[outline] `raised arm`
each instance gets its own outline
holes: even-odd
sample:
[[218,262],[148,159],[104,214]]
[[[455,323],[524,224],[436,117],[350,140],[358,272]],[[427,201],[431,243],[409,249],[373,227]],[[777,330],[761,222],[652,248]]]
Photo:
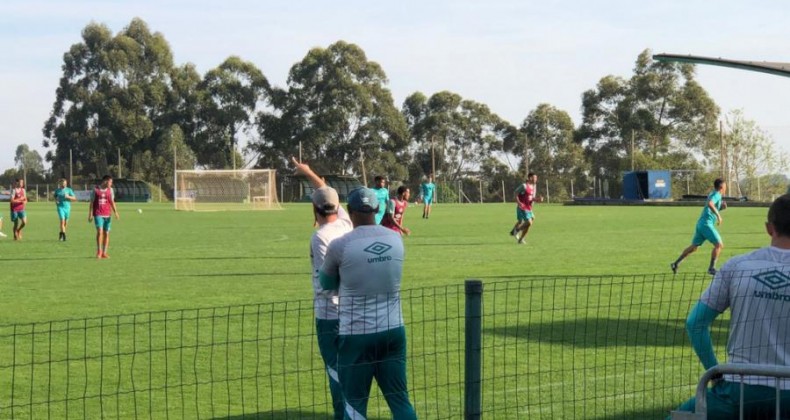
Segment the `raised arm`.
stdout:
[[326,183],[323,179],[313,172],[311,168],[306,163],[300,162],[293,156],[291,159],[295,167],[295,174],[305,176],[310,182],[312,186],[316,189],[326,186]]

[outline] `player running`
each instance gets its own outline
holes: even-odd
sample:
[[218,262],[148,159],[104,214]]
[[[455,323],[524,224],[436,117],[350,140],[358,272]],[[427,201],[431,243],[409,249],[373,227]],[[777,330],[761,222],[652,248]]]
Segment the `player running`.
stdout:
[[722,206],[722,197],[726,192],[727,183],[718,177],[713,184],[714,189],[708,196],[706,200],[705,206],[697,223],[691,245],[684,249],[676,261],[670,264],[671,271],[676,274],[680,263],[689,255],[697,250],[706,240],[712,243],[714,247],[711,253],[711,258],[708,270],[708,274],[712,275],[716,274],[715,264],[723,248],[723,242],[721,237],[715,226],[721,224],[723,220],[719,211]]
[[96,258],[101,259],[109,258],[107,251],[109,243],[111,224],[111,213],[114,213],[116,219],[120,219],[114,200],[114,196],[112,188],[113,179],[110,175],[105,175],[100,186],[94,188],[92,195],[91,203],[89,207],[89,213],[88,222],[95,221],[97,232],[96,238],[97,250]]
[[435,185],[433,182],[433,178],[432,174],[427,177],[426,181],[421,184],[421,192],[422,200],[424,204],[423,213],[423,218],[428,219],[430,215],[431,211],[431,207],[433,202],[433,198],[435,189]]
[[68,187],[66,179],[60,179],[58,183],[59,188],[55,190],[54,195],[56,204],[56,208],[60,222],[59,241],[66,241],[66,230],[69,218],[70,218],[71,202],[76,201],[76,197],[72,188]]
[[14,240],[22,240],[22,229],[27,225],[26,212],[26,204],[28,200],[26,196],[25,187],[25,183],[23,179],[17,179],[14,187],[11,192],[10,206],[11,216],[11,220],[13,223],[13,236]]
[[397,196],[391,200],[389,202],[386,213],[382,221],[381,225],[402,234],[409,235],[411,230],[403,226],[403,217],[407,207],[410,196],[410,189],[405,186],[400,186],[397,191]]
[[379,204],[378,209],[379,209],[375,216],[376,224],[381,224],[382,221],[386,212],[386,209],[390,199],[389,188],[388,190],[386,179],[382,176],[375,176],[374,181],[376,186],[373,189],[377,197]]
[[525,244],[524,240],[530,228],[534,222],[534,215],[532,211],[532,206],[535,198],[536,186],[538,176],[534,173],[530,172],[527,177],[527,182],[521,185],[515,190],[516,196],[517,206],[516,210],[517,222],[511,230],[509,235],[515,236],[519,244]]

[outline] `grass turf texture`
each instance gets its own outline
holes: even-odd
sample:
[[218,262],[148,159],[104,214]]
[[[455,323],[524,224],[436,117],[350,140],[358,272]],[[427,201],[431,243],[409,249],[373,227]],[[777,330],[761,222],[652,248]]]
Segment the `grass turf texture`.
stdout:
[[[700,208],[571,207],[538,205],[536,224],[522,247],[506,234],[514,221],[514,205],[485,205],[437,205],[430,220],[420,219],[421,207],[409,207],[405,221],[415,234],[405,239],[407,254],[403,285],[407,289],[435,286],[415,293],[405,309],[410,335],[410,380],[419,411],[425,418],[457,418],[462,407],[457,385],[462,367],[463,296],[459,285],[468,277],[486,281],[484,337],[484,409],[501,418],[545,417],[606,418],[655,417],[664,414],[669,400],[678,403],[692,392],[687,383],[671,384],[700,374],[682,331],[682,318],[707,281],[705,275],[688,282],[673,282],[671,278],[600,281],[582,285],[572,280],[523,280],[529,275],[594,275],[668,272],[668,265],[689,242]],[[256,399],[292,410],[258,410],[265,419],[293,415],[302,407],[324,411],[326,398],[310,325],[308,240],[312,232],[310,205],[285,205],[284,211],[191,213],[173,211],[168,205],[119,204],[122,220],[114,221],[109,260],[95,261],[93,225],[87,223],[85,204],[74,205],[67,243],[57,242],[57,220],[52,203],[30,203],[24,241],[0,240],[4,276],[0,276],[0,317],[3,325],[188,308],[205,308],[263,302],[302,301],[290,307],[264,306],[264,316],[278,320],[263,327],[301,338],[294,341],[268,339],[264,344],[282,353],[278,373],[288,369],[292,374],[273,379],[264,370],[255,373],[278,390],[262,396],[249,384],[244,402],[226,380],[215,391],[227,392],[226,404],[215,403],[213,386],[190,388],[174,402],[158,392],[133,392],[163,382],[163,376],[178,376],[180,362],[169,361],[168,375],[150,371],[160,353],[141,354],[127,373],[125,355],[156,347],[163,334],[143,328],[132,342],[120,342],[136,333],[138,318],[109,317],[107,337],[79,339],[69,335],[72,362],[57,367],[27,392],[37,401],[60,384],[65,369],[85,371],[77,391],[68,391],[69,399],[80,393],[114,395],[100,408],[110,417],[154,416],[232,418],[256,410]],[[212,353],[199,352],[196,344],[178,354],[190,364],[194,377],[224,371],[242,371],[241,362],[258,367],[251,358],[262,342],[238,325],[239,308],[157,319],[157,313],[140,319],[161,329],[166,324],[189,343],[204,343]],[[725,223],[720,229],[726,245],[721,261],[768,243],[762,225],[767,209],[733,208],[724,213]],[[706,245],[681,265],[681,272],[704,273],[711,248]],[[37,360],[49,343],[34,341],[35,349],[18,349],[16,364]],[[30,387],[24,379],[41,375],[41,368],[29,374],[0,368],[0,380],[6,386],[10,372],[16,374],[16,387]],[[106,359],[109,368],[83,361],[104,345],[116,356]],[[93,411],[97,400],[72,405],[72,417]],[[307,389],[304,400],[289,400],[288,390]],[[87,383],[97,370],[109,386]],[[640,389],[632,396],[611,394],[616,389]],[[44,335],[57,346],[64,334]],[[58,403],[52,416],[63,417],[66,409]],[[250,308],[252,319],[260,319],[260,306]],[[44,406],[35,406],[34,414],[48,414]],[[242,360],[230,360],[241,350],[247,350]],[[383,414],[379,400],[370,412]],[[655,360],[668,361],[657,373]],[[128,378],[137,375],[137,384],[129,388]],[[27,416],[29,411],[19,408],[14,415]],[[6,404],[10,393],[6,390],[0,400]],[[204,337],[193,337],[200,326]],[[8,216],[3,231],[10,234]],[[677,300],[670,314],[664,309]]]

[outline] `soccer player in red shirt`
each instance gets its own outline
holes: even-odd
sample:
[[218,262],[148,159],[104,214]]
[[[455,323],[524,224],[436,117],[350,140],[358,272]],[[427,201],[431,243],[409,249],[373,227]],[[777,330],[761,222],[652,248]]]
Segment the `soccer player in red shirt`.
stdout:
[[104,259],[109,258],[107,251],[109,243],[109,235],[111,227],[111,211],[118,220],[119,216],[114,200],[114,195],[112,189],[112,177],[107,175],[102,178],[102,184],[94,188],[92,195],[91,203],[89,207],[89,213],[88,222],[95,221],[95,225],[97,230],[96,240],[97,248],[97,258]]
[[403,216],[408,205],[408,201],[410,197],[410,189],[405,186],[401,186],[398,188],[396,198],[390,200],[384,217],[381,224],[383,226],[408,236],[410,234],[410,230],[403,226]]
[[511,236],[515,236],[520,244],[524,244],[524,240],[530,228],[534,222],[534,215],[532,211],[532,207],[535,197],[537,178],[535,173],[530,172],[527,177],[527,182],[520,185],[516,190],[517,210],[516,208],[517,221],[510,233]]
[[14,187],[11,192],[10,204],[11,220],[13,223],[13,234],[14,240],[22,240],[22,230],[27,224],[25,207],[28,200],[27,199],[25,189],[25,184],[23,179],[17,179]]

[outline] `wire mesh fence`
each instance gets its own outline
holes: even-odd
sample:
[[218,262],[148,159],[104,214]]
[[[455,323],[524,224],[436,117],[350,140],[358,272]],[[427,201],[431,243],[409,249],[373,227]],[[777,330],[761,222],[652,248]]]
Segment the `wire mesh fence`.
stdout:
[[[332,407],[326,374],[318,349],[312,299],[217,308],[180,310],[5,326],[0,327],[0,418],[90,418],[237,419],[330,418]],[[484,418],[660,418],[692,394],[702,369],[685,337],[684,319],[710,277],[669,275],[606,277],[528,277],[484,283],[482,325],[482,410]],[[420,419],[455,419],[464,417],[465,302],[463,284],[402,291],[401,298],[407,334],[407,371],[410,396]],[[375,387],[368,405],[369,418],[391,418],[385,401]],[[726,342],[725,320],[714,325],[714,344]]]

